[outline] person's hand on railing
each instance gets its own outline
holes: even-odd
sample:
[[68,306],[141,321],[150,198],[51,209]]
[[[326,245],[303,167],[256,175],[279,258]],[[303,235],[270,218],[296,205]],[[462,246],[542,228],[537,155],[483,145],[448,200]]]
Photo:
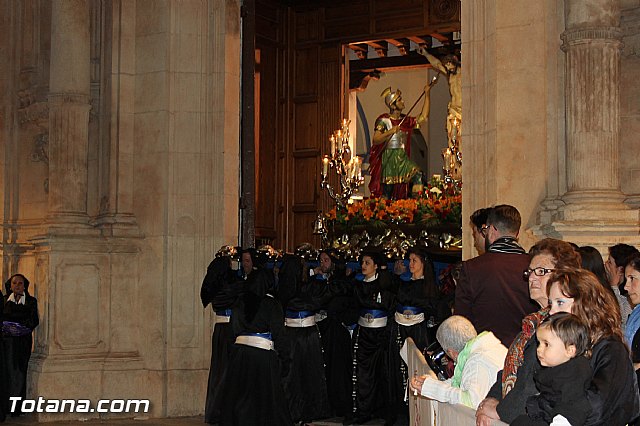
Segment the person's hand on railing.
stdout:
[[410,382],[410,387],[414,392],[414,394],[420,394],[421,392],[422,386],[427,376],[428,375],[424,375],[420,376],[415,375],[413,376]]
[[497,410],[498,400],[490,397],[486,398],[480,403],[476,412],[476,426],[491,426],[495,420],[500,420]]

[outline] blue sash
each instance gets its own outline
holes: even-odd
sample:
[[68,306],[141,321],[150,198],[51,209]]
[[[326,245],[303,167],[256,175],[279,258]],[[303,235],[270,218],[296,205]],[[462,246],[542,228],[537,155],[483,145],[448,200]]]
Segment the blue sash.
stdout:
[[387,311],[372,309],[368,309],[370,310],[361,310],[360,315],[360,316],[364,318],[370,315],[371,318],[383,318],[388,316],[388,315]]
[[286,318],[293,319],[300,319],[309,317],[315,315],[315,312],[311,311],[300,311],[286,310],[286,315],[285,313]]
[[397,305],[396,312],[397,312],[404,315],[417,315],[423,313],[424,311],[423,309],[418,307],[408,306]]

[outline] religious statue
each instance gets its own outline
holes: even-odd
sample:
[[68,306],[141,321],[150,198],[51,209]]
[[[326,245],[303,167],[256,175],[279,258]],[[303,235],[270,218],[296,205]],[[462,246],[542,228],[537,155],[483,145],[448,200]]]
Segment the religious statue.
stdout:
[[[454,55],[446,55],[440,60],[428,52],[425,48],[421,47],[417,51],[426,58],[434,69],[440,73],[445,75],[449,84],[449,94],[451,94],[451,101],[449,101],[447,116],[447,132],[448,148],[445,154],[445,168],[455,166],[454,178],[459,180],[459,167],[462,163],[462,158],[459,148],[461,135],[460,130],[462,123],[462,70],[459,59]],[[446,163],[451,157],[451,163]]]
[[424,96],[425,100],[421,113],[418,117],[402,114],[405,105],[400,89],[393,91],[390,86],[382,92],[381,96],[390,112],[382,114],[376,120],[369,161],[369,170],[371,177],[369,187],[372,197],[384,196],[391,199],[403,199],[408,197],[410,183],[412,194],[419,194],[423,188],[422,181],[422,173],[419,167],[409,159],[411,137],[413,130],[427,120],[429,113],[429,92],[434,80],[430,84],[426,85],[423,93],[416,103]]

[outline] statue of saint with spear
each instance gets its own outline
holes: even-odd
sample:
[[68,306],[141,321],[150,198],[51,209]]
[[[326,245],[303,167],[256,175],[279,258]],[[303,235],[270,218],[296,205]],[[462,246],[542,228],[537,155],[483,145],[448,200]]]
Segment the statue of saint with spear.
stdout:
[[[423,92],[406,114],[402,113],[405,106],[400,89],[393,91],[390,86],[380,94],[390,111],[381,115],[376,120],[369,161],[369,172],[371,176],[369,187],[372,197],[384,196],[391,199],[403,199],[408,197],[409,191],[413,194],[417,194],[422,191],[422,173],[417,165],[409,159],[410,140],[413,129],[418,128],[428,119],[430,104],[428,95],[432,86],[437,80],[439,73],[425,87]],[[425,98],[422,110],[418,117],[410,116],[411,111],[415,108],[423,97]]]

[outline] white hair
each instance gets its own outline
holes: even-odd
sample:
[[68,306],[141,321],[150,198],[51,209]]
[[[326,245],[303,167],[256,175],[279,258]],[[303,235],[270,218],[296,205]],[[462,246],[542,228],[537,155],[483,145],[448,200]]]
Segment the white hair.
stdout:
[[463,350],[467,342],[478,336],[477,333],[472,323],[467,318],[457,315],[455,315],[448,318],[439,326],[436,334],[436,338],[444,350],[453,350],[459,353]]

